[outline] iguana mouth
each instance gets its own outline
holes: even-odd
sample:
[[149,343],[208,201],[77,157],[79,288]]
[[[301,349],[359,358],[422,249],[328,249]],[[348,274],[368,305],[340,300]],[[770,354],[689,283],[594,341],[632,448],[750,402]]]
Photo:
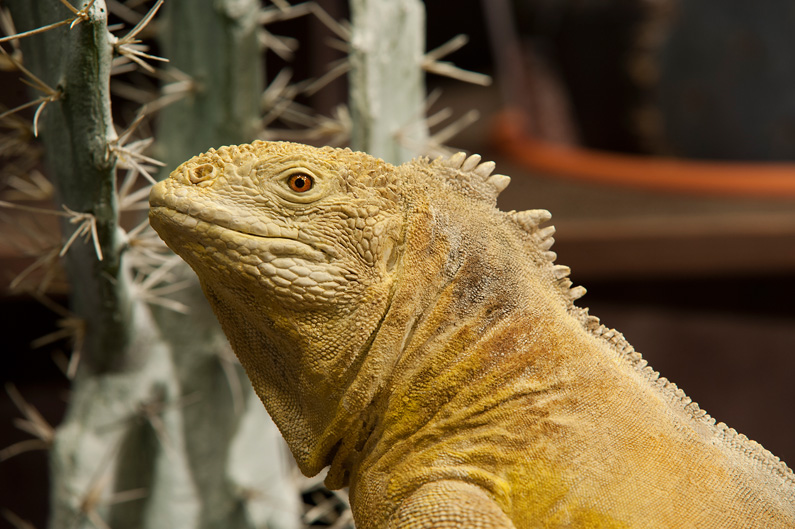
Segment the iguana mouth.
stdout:
[[277,234],[278,227],[269,233],[265,224],[263,231],[245,229],[241,226],[235,226],[233,221],[225,222],[215,219],[209,220],[197,215],[192,215],[167,205],[158,205],[150,208],[150,219],[154,220],[154,224],[170,225],[182,231],[196,233],[203,233],[208,242],[213,241],[221,241],[225,243],[232,243],[248,249],[253,253],[260,253],[264,251],[275,257],[295,257],[315,262],[328,260],[326,254],[309,243],[285,235],[281,229]]

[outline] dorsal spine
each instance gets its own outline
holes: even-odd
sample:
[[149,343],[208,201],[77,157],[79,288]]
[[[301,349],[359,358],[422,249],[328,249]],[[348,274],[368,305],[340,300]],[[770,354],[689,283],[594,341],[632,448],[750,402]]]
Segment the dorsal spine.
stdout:
[[456,170],[457,174],[456,177],[463,179],[476,179],[491,185],[495,197],[509,185],[510,181],[510,177],[500,174],[492,174],[496,164],[491,161],[481,162],[481,156],[477,154],[468,156],[463,152],[457,152],[441,162],[449,168]]

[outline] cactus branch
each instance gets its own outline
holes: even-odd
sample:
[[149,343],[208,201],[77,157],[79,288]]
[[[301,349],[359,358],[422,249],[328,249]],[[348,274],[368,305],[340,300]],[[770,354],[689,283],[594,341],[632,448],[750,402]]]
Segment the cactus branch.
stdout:
[[408,143],[400,138],[408,138],[413,145],[426,145],[427,129],[422,121],[410,117],[422,114],[425,89],[423,72],[421,68],[424,46],[425,13],[422,2],[415,0],[388,1],[384,0],[351,0],[352,32],[350,39],[350,107],[354,125],[351,141],[353,149],[365,151],[393,163],[400,163],[421,153],[404,146]]

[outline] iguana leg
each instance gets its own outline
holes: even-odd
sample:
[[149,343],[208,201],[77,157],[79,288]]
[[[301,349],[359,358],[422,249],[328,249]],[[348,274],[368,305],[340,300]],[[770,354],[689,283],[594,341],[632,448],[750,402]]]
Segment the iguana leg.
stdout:
[[427,529],[460,528],[465,527],[479,529],[515,529],[513,523],[493,500],[478,486],[462,482],[449,480],[431,483],[422,486],[404,500],[389,521],[388,529]]

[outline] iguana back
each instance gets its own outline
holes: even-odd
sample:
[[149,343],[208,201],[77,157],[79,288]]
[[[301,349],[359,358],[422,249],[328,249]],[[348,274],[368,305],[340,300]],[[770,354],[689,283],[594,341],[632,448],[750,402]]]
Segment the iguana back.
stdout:
[[573,303],[585,290],[571,287],[566,267],[553,265],[551,229],[540,227],[550,216],[543,210],[505,213],[496,209],[496,196],[508,184],[508,177],[490,174],[495,164],[461,154],[442,160],[419,159],[396,167],[362,153],[272,141],[212,150],[183,164],[151,192],[151,222],[163,239],[193,267],[233,347],[262,400],[283,433],[303,472],[312,475],[329,465],[328,486],[349,486],[357,527],[716,527],[795,527],[795,476],[782,462],[754,442],[708,417],[672,383],[658,376],[623,338]]

